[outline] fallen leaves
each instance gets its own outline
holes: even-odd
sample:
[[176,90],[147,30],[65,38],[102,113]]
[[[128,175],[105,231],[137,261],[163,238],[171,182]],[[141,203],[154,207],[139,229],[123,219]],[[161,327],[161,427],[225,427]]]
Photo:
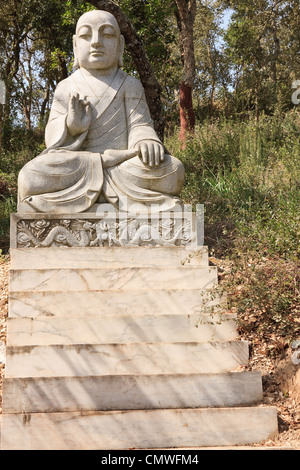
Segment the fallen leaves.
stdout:
[[250,358],[247,366],[242,366],[241,370],[256,370],[261,372],[263,380],[264,405],[276,406],[278,414],[279,428],[279,433],[276,438],[265,443],[266,446],[285,446],[300,449],[300,382],[296,382],[295,378],[298,372],[300,377],[299,365],[293,364],[292,358],[295,350],[291,347],[292,340],[299,340],[299,324],[300,320],[299,309],[299,263],[289,263],[281,259],[261,257],[258,253],[256,258],[250,258],[242,264],[237,267],[231,261],[211,259],[213,264],[222,270],[219,278],[220,286],[226,290],[229,301],[229,311],[237,313],[239,336],[250,343]]
[[8,313],[8,274],[10,266],[9,257],[0,257],[0,341],[6,342],[6,320]]
[[[8,313],[8,276],[10,265],[9,257],[0,257],[0,345],[6,345],[6,321]],[[5,370],[5,365],[2,363],[0,363],[0,414],[2,411],[2,380],[4,376]]]

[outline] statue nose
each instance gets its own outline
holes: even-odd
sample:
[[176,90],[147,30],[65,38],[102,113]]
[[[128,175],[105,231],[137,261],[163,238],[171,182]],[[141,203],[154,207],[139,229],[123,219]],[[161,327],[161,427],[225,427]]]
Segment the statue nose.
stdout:
[[99,32],[95,32],[92,37],[92,41],[91,43],[92,47],[94,45],[102,45],[102,41],[101,34]]

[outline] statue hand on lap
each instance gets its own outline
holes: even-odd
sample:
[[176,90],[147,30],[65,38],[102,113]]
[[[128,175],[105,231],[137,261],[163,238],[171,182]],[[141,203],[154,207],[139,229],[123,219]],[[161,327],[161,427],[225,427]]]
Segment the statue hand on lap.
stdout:
[[145,140],[138,143],[135,148],[137,149],[140,158],[144,164],[150,167],[158,167],[163,160],[164,162],[164,156],[165,154],[164,147],[161,143],[149,140],[149,141]]

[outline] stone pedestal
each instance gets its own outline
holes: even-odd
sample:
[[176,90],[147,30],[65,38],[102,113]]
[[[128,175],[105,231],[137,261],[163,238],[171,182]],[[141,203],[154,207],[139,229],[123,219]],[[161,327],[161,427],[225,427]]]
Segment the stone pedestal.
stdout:
[[108,246],[113,247],[156,246],[177,246],[195,248],[203,245],[203,206],[199,205],[196,212],[192,212],[191,207],[187,206],[178,206],[177,210],[166,212],[155,212],[154,208],[150,213],[136,213],[118,212],[111,204],[94,205],[90,212],[74,214],[58,214],[20,213],[11,215],[11,248],[48,247],[99,247]]
[[201,228],[197,230],[196,215],[192,213],[153,218],[127,217],[108,212],[55,216],[44,214],[13,214],[11,228],[11,260],[8,329],[5,376],[3,386],[3,408],[1,436],[1,449],[68,450],[240,446],[249,445],[269,438],[277,432],[276,408],[262,406],[262,380],[259,372],[242,372],[240,368],[248,362],[248,343],[239,340],[235,316],[226,313],[226,295],[218,288],[217,268],[209,266],[207,248],[201,244]]

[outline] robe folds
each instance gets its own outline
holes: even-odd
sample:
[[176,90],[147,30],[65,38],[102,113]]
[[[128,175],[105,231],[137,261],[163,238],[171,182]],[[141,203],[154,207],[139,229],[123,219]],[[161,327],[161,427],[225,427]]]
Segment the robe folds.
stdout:
[[[137,156],[109,168],[103,168],[102,155],[106,149],[126,150],[133,148],[141,141],[160,141],[153,127],[143,88],[140,82],[119,69],[109,85],[100,84],[94,77],[87,81],[80,69],[58,84],[56,89],[45,136],[47,148],[42,154],[28,162],[19,173],[19,202],[29,206],[37,212],[52,212],[56,213],[83,212],[89,209],[97,202],[107,202],[122,210],[122,200],[148,208],[153,203],[160,211],[170,209],[179,202],[179,195],[183,182],[184,172],[183,165],[174,157],[167,155],[159,167],[151,167],[143,164]],[[91,105],[91,124],[85,132],[74,137],[69,134],[66,124],[70,95],[77,92],[81,99],[87,99]]]

